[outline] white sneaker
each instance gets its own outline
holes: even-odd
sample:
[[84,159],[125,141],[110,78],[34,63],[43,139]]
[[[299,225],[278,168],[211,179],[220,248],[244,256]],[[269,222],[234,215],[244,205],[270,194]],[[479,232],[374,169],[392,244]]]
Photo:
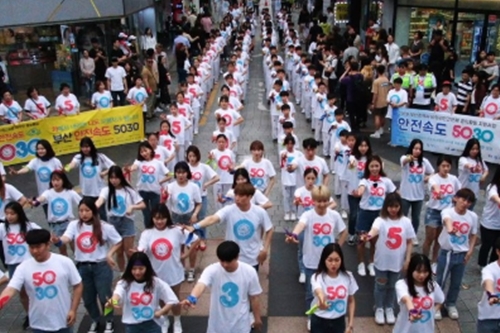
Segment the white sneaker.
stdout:
[[284,220],[286,221],[290,221],[290,214],[288,213],[287,212],[284,216]]
[[371,133],[370,137],[373,138],[379,139],[381,137],[379,132],[376,132],[372,134]]
[[92,322],[91,325],[88,330],[87,333],[97,333],[99,327],[99,323],[97,322]]
[[188,270],[187,277],[187,281],[190,282],[194,282],[195,278],[195,273],[193,269],[189,269],[191,270]]
[[334,170],[331,170],[331,174],[334,175],[336,174]]
[[114,322],[112,321],[107,321],[106,324],[104,331],[104,333],[114,333]]
[[182,327],[180,316],[178,318],[174,317],[174,320],[173,333],[181,333],[183,332]]
[[348,240],[347,242],[349,246],[354,246],[356,241],[356,236],[354,235],[349,235]]
[[366,268],[364,263],[360,263],[358,266],[358,275],[362,276],[366,276]]
[[309,318],[307,321],[307,330],[310,331],[311,331],[311,321]]
[[459,314],[457,309],[456,306],[447,306],[448,316],[451,318],[449,319],[458,320],[459,318]]
[[419,244],[419,242],[417,238],[415,238],[412,240],[413,246],[418,246]]
[[385,323],[384,313],[384,309],[380,308],[377,308],[375,312],[375,320],[376,324],[380,325],[384,325]]
[[342,219],[347,219],[348,217],[348,215],[346,211],[344,210],[342,210],[341,215]]
[[434,318],[437,322],[438,321],[442,320],[442,315],[440,310],[436,310],[435,313]]
[[379,134],[382,135],[384,134],[384,129],[381,127],[378,131]]
[[374,263],[370,263],[368,266],[369,275],[373,277],[375,276],[375,272]]
[[290,216],[290,221],[296,221],[297,219],[296,214],[295,213],[291,213]]
[[306,280],[306,278],[305,273],[300,273],[299,278],[299,283],[304,284],[305,284]]
[[170,324],[169,318],[168,316],[164,316],[164,322],[161,328],[162,332],[163,333],[168,333],[169,328]]
[[431,266],[431,268],[433,275],[436,275],[437,269],[437,263],[432,263]]
[[386,308],[385,311],[385,316],[387,324],[392,325],[394,324],[396,320],[393,309],[391,308]]

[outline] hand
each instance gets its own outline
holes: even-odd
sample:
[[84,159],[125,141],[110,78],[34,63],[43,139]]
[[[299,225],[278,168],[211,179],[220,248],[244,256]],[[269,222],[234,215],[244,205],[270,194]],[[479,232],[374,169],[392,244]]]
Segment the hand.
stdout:
[[254,330],[261,331],[262,331],[262,328],[263,324],[261,318],[256,318],[254,321],[253,326]]
[[184,308],[187,309],[191,308],[195,308],[195,305],[194,305],[187,300],[183,300],[179,302],[179,305]]
[[59,242],[60,240],[60,239],[57,235],[53,234],[51,234],[51,242],[54,244]]
[[[117,265],[113,257],[108,255],[106,258],[106,260],[109,266],[113,269],[117,267]],[[132,250],[138,251],[135,249],[130,249],[129,252]]]
[[286,243],[290,243],[299,244],[298,238],[297,240],[295,237],[291,236],[286,236],[285,241]]
[[18,173],[18,171],[12,167],[10,167],[9,170],[9,174],[12,175],[17,175]]
[[71,310],[70,310],[67,315],[67,326],[73,326],[76,320],[76,315],[75,311]]
[[159,310],[154,312],[154,317],[156,318],[160,318],[162,315],[161,311]]
[[193,214],[190,219],[190,223],[193,224],[197,222],[198,222],[198,220],[197,215]]
[[260,265],[261,265],[266,261],[268,254],[266,250],[264,249],[260,251],[258,256],[257,258]]
[[126,215],[132,215],[133,211],[133,207],[132,206],[128,206],[130,207],[127,207],[126,211]]
[[190,233],[195,231],[195,230],[193,226],[183,225],[182,226],[182,230],[185,230],[189,232]]
[[352,326],[348,326],[346,329],[345,333],[353,333],[353,327]]
[[422,312],[417,310],[418,311],[410,311],[409,314],[409,319],[412,323],[413,322],[420,320],[422,317]]
[[329,307],[329,302],[323,298],[319,299],[319,309],[322,310],[327,310]]
[[464,259],[464,264],[467,264],[470,259],[472,255],[472,254],[471,252],[467,252],[467,253]]
[[490,306],[500,303],[498,302],[500,301],[497,295],[493,295],[488,297],[488,302]]

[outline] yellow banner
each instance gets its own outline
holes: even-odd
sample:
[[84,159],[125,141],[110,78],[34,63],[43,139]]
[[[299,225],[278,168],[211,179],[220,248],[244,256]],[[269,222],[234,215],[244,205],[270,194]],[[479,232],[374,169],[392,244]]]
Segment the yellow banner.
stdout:
[[44,139],[49,141],[58,156],[80,151],[79,143],[82,138],[88,136],[94,141],[96,147],[100,148],[113,146],[140,141],[144,136],[142,110],[142,106],[126,106],[85,112],[75,116],[64,116],[52,117],[39,120],[27,121],[14,125],[0,126],[0,162],[7,166],[26,162],[35,157],[37,140]]

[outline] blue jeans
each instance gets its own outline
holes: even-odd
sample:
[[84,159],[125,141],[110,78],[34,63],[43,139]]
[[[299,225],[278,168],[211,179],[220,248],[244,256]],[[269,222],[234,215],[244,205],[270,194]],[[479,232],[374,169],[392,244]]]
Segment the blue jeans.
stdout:
[[420,215],[423,205],[423,201],[410,201],[403,199],[402,200],[402,207],[401,207],[404,215],[408,217],[409,212],[411,207],[411,220],[415,233],[417,234],[420,222]]
[[444,286],[449,276],[450,280],[448,291],[446,295],[445,305],[450,306],[455,306],[457,301],[461,285],[465,270],[465,265],[464,260],[467,252],[454,252],[440,249],[437,264],[436,281],[444,291]]
[[358,211],[357,219],[356,224],[356,231],[359,232],[368,232],[370,231],[372,226],[375,219],[380,216],[380,210],[373,211],[361,209],[361,207]]
[[303,251],[304,235],[304,231],[302,231],[298,236],[299,243],[298,246],[298,264],[300,273],[305,273],[306,268],[304,267],[303,260]]
[[125,324],[125,333],[146,333],[144,332],[151,333],[161,333],[161,328],[154,320],[150,320],[137,324]]
[[477,332],[482,333],[500,333],[500,319],[489,319],[487,320],[478,320],[477,325]]
[[305,268],[306,282],[305,281],[306,290],[305,297],[306,309],[308,309],[311,307],[311,303],[314,298],[314,296],[311,284],[311,281],[312,275],[317,271],[314,269]]
[[[95,263],[77,263],[77,267],[81,277],[82,277],[83,288],[83,292],[82,296],[84,301],[84,305],[89,315],[94,322],[99,322],[101,315],[99,306],[97,303],[97,298],[98,296],[102,309],[107,301],[112,295],[112,287],[113,273],[106,261]],[[107,321],[113,319],[113,311],[105,317]]]
[[70,326],[69,328],[65,328],[55,331],[50,331],[35,329],[31,329],[32,333],[72,333],[73,331],[73,330]]
[[142,197],[144,202],[146,206],[142,211],[144,222],[143,220],[145,228],[148,228],[152,223],[151,216],[151,212],[154,208],[160,204],[160,194],[154,192],[146,191],[139,191],[139,195]]
[[384,271],[380,271],[375,266],[375,283],[374,290],[375,308],[393,308],[396,300],[395,285],[398,280],[400,276],[400,272]]
[[356,224],[358,213],[359,208],[360,198],[352,196],[353,195],[348,195],[349,212],[348,227],[348,231],[349,235],[355,235],[356,231]]

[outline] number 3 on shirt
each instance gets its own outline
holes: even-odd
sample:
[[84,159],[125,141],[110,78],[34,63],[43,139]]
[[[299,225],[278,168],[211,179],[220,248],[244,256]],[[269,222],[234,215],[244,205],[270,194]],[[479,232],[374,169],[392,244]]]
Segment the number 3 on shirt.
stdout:
[[399,227],[390,227],[387,234],[387,239],[385,243],[387,247],[391,250],[395,250],[399,248],[402,244],[403,239],[402,238],[401,234],[403,230]]
[[238,304],[239,300],[239,296],[238,293],[239,289],[237,285],[232,282],[228,282],[222,285],[222,293],[223,293],[220,297],[220,302],[222,306],[230,308],[233,307]]

